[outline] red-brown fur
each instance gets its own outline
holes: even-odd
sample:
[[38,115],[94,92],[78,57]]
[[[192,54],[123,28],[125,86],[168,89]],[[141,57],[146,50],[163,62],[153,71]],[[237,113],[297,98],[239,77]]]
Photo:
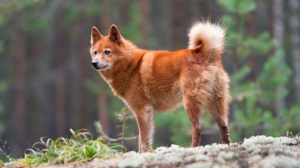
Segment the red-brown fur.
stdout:
[[[228,126],[228,104],[230,100],[229,89],[229,78],[222,65],[221,56],[223,50],[224,44],[216,47],[209,43],[212,39],[208,36],[202,37],[200,32],[199,38],[192,39],[190,49],[185,49],[172,52],[166,51],[153,51],[141,49],[122,37],[117,28],[113,25],[108,36],[102,36],[99,32],[97,28],[93,27],[92,31],[90,52],[95,66],[100,74],[107,82],[113,91],[115,95],[122,99],[136,117],[139,130],[139,152],[144,152],[151,149],[152,139],[154,130],[153,121],[154,112],[160,112],[172,109],[184,105],[186,111],[192,126],[192,147],[199,146],[201,130],[199,119],[202,113],[202,106],[207,107],[219,126],[223,142],[229,145],[230,141]],[[105,54],[106,50],[110,50],[110,54]]]

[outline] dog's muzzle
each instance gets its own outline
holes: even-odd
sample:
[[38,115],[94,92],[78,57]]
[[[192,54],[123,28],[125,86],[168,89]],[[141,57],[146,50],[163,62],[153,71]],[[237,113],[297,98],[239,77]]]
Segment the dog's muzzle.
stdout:
[[94,62],[91,62],[92,67],[97,70],[102,69],[104,69],[109,66],[106,64],[96,62],[92,61]]
[[98,64],[97,62],[91,62],[91,64],[94,69],[98,69],[97,63]]

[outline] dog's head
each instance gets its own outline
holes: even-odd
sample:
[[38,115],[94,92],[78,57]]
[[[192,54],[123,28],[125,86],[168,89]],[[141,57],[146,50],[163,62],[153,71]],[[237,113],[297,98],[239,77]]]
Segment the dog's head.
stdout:
[[102,36],[99,31],[95,26],[92,28],[91,37],[91,44],[90,53],[92,57],[92,61],[91,64],[94,69],[101,71],[105,71],[111,68],[114,63],[118,60],[118,57],[122,56],[124,52],[123,50],[122,43],[122,37],[120,33],[115,25],[111,25],[110,32],[108,36]]

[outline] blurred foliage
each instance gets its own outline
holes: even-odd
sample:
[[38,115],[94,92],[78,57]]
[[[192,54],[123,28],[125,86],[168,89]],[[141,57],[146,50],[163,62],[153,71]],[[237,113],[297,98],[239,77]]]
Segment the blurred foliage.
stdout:
[[244,15],[253,10],[256,8],[256,5],[254,1],[252,0],[242,0],[244,1],[236,0],[218,0],[218,3],[223,7],[229,12],[233,13],[234,14]]
[[[0,166],[2,166],[3,162],[9,161],[9,157],[6,153],[3,148],[7,147],[5,145],[1,145],[0,148]],[[7,88],[8,87],[6,82],[4,81],[0,81],[0,98],[1,96],[1,95]],[[2,101],[0,101],[0,118],[3,118],[4,106]],[[0,135],[1,137],[4,131],[5,127],[5,126],[3,121],[0,121]],[[1,55],[4,51],[4,42],[0,40],[0,53]],[[4,20],[3,15],[0,14],[0,27],[4,24]],[[0,64],[0,69],[1,67],[1,62]],[[0,141],[1,143],[1,138]]]
[[271,116],[264,117],[264,123],[266,130],[266,135],[274,136],[285,135],[283,134],[287,131],[295,132],[298,133],[299,131],[300,124],[299,123],[300,119],[299,112],[300,107],[300,103],[296,103],[298,104],[294,104],[292,107],[280,110],[276,118]]
[[[171,134],[170,138],[171,142],[178,144],[176,145],[189,146],[191,134],[190,129],[190,123],[186,113],[183,108],[181,108],[175,112],[171,111],[173,112],[160,113],[155,115],[155,126],[164,131],[170,132]],[[154,143],[160,143],[154,141]]]
[[[115,115],[117,118],[120,124],[116,126],[116,128],[120,128],[121,130],[119,134],[118,135],[119,137],[123,137],[124,138],[129,137],[137,139],[137,137],[135,137],[135,131],[134,129],[136,125],[135,117],[131,111],[126,107],[123,107],[120,111],[115,113]],[[124,146],[125,139],[121,139],[121,144]]]
[[10,16],[16,12],[18,12],[22,10],[22,9],[31,5],[31,4],[40,2],[40,0],[21,0],[23,1],[15,0],[2,0],[0,3],[0,27],[5,25],[10,18]]
[[[284,55],[283,51],[274,49],[275,45],[275,40],[271,38],[267,32],[263,32],[255,37],[249,37],[244,33],[244,29],[246,14],[255,9],[255,1],[251,0],[242,1],[236,0],[218,0],[218,3],[230,13],[222,17],[223,24],[228,28],[227,34],[229,46],[228,50],[231,51],[230,56],[241,66],[236,68],[234,73],[231,77],[231,92],[233,99],[233,108],[234,121],[230,122],[231,128],[231,138],[235,141],[258,134],[264,134],[276,136],[284,135],[286,131],[291,130],[295,131],[300,125],[295,123],[299,123],[300,117],[297,113],[299,110],[299,105],[292,106],[291,108],[280,109],[278,115],[275,109],[276,100],[283,98],[287,95],[288,91],[286,86],[291,76],[291,71],[284,61]],[[253,69],[250,68],[251,64],[251,57],[255,56],[265,57],[265,61],[259,71],[258,75],[253,75]]]
[[[0,81],[0,94],[6,90],[7,88],[7,83],[2,81]],[[3,114],[4,108],[4,105],[1,103],[3,102],[0,102],[0,118]],[[4,129],[4,125],[1,121],[0,123],[0,135],[3,133]]]
[[[166,132],[170,132],[171,134],[169,138],[170,141],[178,145],[185,146],[190,146],[191,140],[191,127],[190,122],[186,113],[183,107],[175,111],[163,113],[159,113],[155,115],[155,126],[159,128],[161,131]],[[201,125],[202,125],[202,129],[209,129],[213,123],[214,125],[215,123],[212,118],[208,111],[206,109],[202,109],[205,111],[200,121]],[[160,143],[158,138],[157,141],[154,141],[155,145],[159,146]],[[160,145],[164,145],[166,144],[162,144]]]
[[0,3],[0,9],[3,13],[5,12],[10,13],[16,11],[18,11],[33,3],[37,3],[43,1],[41,0],[21,0],[23,1],[15,0],[2,0]]
[[[0,97],[1,95],[7,88],[8,87],[6,82],[4,81],[0,81]],[[0,100],[0,118],[3,115],[4,107],[3,103]],[[4,45],[3,41],[0,40],[0,54],[4,52]],[[1,136],[4,130],[4,123],[0,121],[0,136]],[[0,69],[1,67],[1,62],[0,64]]]
[[139,39],[141,34],[141,30],[139,29],[139,25],[142,20],[142,18],[139,13],[139,7],[137,3],[131,3],[129,8],[129,12],[130,22],[123,28],[122,29],[122,35],[125,37],[130,37],[130,40],[133,42],[137,42]]

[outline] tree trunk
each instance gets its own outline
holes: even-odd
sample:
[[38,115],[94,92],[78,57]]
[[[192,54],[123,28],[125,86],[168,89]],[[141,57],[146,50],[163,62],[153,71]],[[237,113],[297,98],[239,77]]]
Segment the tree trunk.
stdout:
[[[246,15],[246,26],[248,30],[246,32],[245,30],[246,36],[250,36],[254,37],[256,32],[255,31],[257,30],[256,25],[256,21],[255,23],[256,17],[256,13],[254,10]],[[261,69],[257,68],[256,68],[259,63],[258,59],[260,59],[254,56],[256,55],[251,54],[248,56],[249,62],[249,66],[250,66],[252,70],[250,74],[250,78],[255,79],[257,75],[257,74],[261,73],[258,71]]]
[[54,90],[55,97],[54,95],[55,101],[55,114],[56,130],[57,136],[63,136],[66,132],[66,123],[65,104],[65,69],[67,62],[66,64],[65,58],[67,55],[67,48],[68,50],[67,42],[67,38],[66,36],[67,32],[63,29],[65,29],[63,25],[63,17],[58,14],[62,13],[58,12],[55,23],[54,27],[55,31],[55,46],[53,47],[56,47],[55,54],[55,92]]
[[210,5],[211,1],[199,1],[197,7],[198,5],[198,14],[199,18],[204,19],[204,20],[211,19],[210,16],[210,12],[211,12],[209,7],[210,7],[209,3]]
[[16,130],[17,144],[21,147],[25,145],[26,125],[26,117],[25,96],[25,47],[26,49],[25,42],[25,35],[24,33],[21,29],[17,37],[17,46],[18,46],[16,58],[16,77],[15,81],[16,85],[16,95],[15,93],[16,100],[15,109],[16,107],[15,118]]
[[192,3],[190,1],[182,0],[172,0],[170,5],[171,9],[171,23],[169,29],[170,32],[171,30],[171,48],[174,50],[182,49],[183,48],[187,48],[188,41],[187,34],[187,26],[190,26],[190,20],[186,18],[192,18],[192,11],[187,10],[185,10],[190,8],[191,7],[190,3]]
[[[121,26],[125,26],[129,24],[132,20],[130,16],[130,7],[134,4],[132,3],[137,3],[130,0],[123,0],[121,1],[117,1],[119,2],[113,5],[115,5],[115,9],[113,10],[118,10],[119,12],[119,14],[117,18],[113,18],[113,20],[117,20],[120,24]],[[110,13],[110,11],[106,11],[109,13]]]
[[[283,1],[281,0],[274,0],[273,7],[273,13],[274,17],[273,28],[274,26],[273,33],[275,38],[277,42],[276,45],[276,50],[283,50],[283,37],[284,33],[283,14]],[[277,115],[279,111],[285,107],[285,103],[283,98],[277,97],[276,98],[276,114],[274,115]],[[281,60],[280,62],[285,62],[285,60]],[[283,86],[278,86],[281,87]]]
[[[108,120],[107,102],[108,94],[98,93],[97,99],[98,109],[98,120],[101,124],[103,128],[103,129],[108,135],[110,131]],[[103,30],[108,29],[110,25],[108,24],[110,23],[112,18],[111,17],[109,14],[110,11],[109,6],[110,6],[108,0],[104,0],[102,1],[101,2],[101,6],[105,7],[105,8],[101,13],[101,19],[100,21],[102,28],[102,31],[100,30],[102,33],[103,31]],[[103,88],[103,84],[104,82],[102,79],[101,81],[101,85]],[[99,86],[100,88],[100,85]]]
[[300,28],[299,23],[299,0],[290,0],[289,3],[289,7],[291,15],[289,22],[290,29],[291,31],[290,36],[291,34],[291,45],[293,61],[294,75],[294,81],[293,79],[294,86],[295,92],[294,90],[295,98],[296,100],[300,100],[300,47],[300,41],[299,32]]
[[77,37],[72,40],[76,42],[74,42],[76,47],[74,55],[75,63],[75,67],[72,68],[72,72],[71,73],[74,77],[74,83],[75,87],[73,95],[74,97],[74,101],[76,102],[75,106],[78,107],[73,111],[78,115],[72,119],[77,120],[72,122],[74,123],[79,123],[79,127],[82,128],[87,128],[89,121],[90,117],[89,119],[90,114],[88,102],[88,91],[85,85],[85,81],[86,81],[88,77],[88,73],[91,68],[90,64],[89,63],[91,60],[90,56],[88,55],[88,51],[86,50],[87,42],[89,45],[89,41],[85,38],[81,38],[83,37],[79,35],[81,34],[86,34],[85,28],[87,24],[86,22],[86,18],[84,17],[79,17],[76,23],[73,27],[74,31],[74,36]]
[[152,43],[148,43],[148,47],[152,49],[156,49],[160,50],[162,49],[167,50],[165,49],[170,49],[170,13],[170,8],[166,9],[165,6],[170,6],[170,2],[168,1],[159,1],[159,3],[156,3],[152,1],[150,9],[150,12],[149,19],[151,23],[149,26],[151,26],[151,28],[149,28],[149,33],[152,38],[158,40],[158,42]]
[[103,9],[101,10],[100,17],[100,25],[101,23],[100,31],[102,34],[106,32],[109,28],[110,25],[109,24],[111,19],[111,15],[109,14],[110,10],[110,5],[108,4],[108,0],[103,0],[100,2],[100,6],[101,5]]
[[142,18],[142,20],[139,25],[141,32],[138,42],[139,46],[141,46],[143,48],[148,47],[147,45],[148,41],[149,25],[149,19],[150,5],[150,1],[148,0],[140,0],[139,3],[139,7]]

